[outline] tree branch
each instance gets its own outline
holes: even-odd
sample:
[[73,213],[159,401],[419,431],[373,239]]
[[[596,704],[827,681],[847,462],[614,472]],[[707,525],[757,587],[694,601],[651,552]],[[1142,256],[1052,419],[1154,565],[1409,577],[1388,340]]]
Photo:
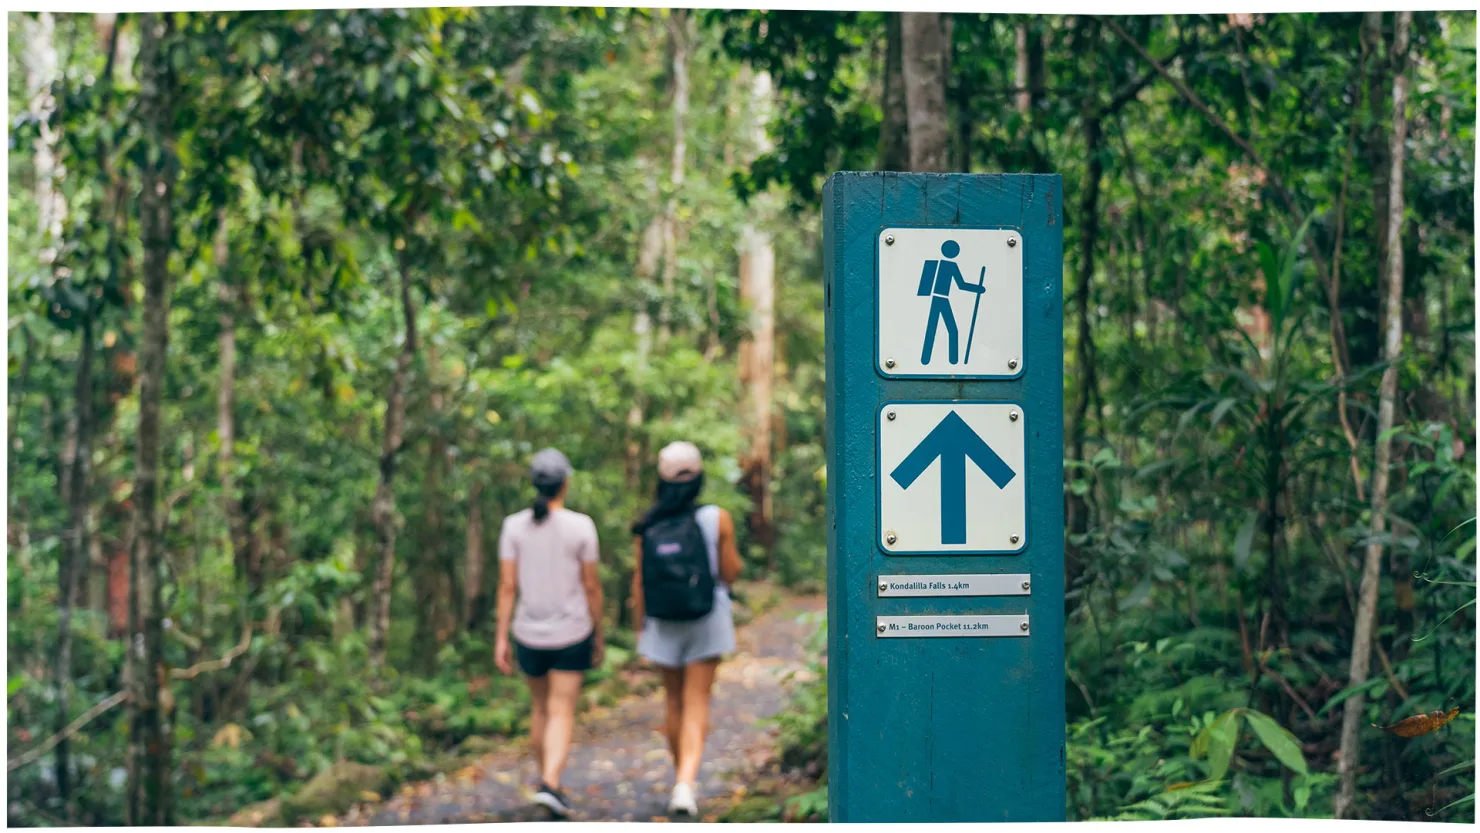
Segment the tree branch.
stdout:
[[230,666],[232,661],[246,651],[250,646],[253,630],[250,624],[244,630],[241,641],[219,658],[198,663],[186,669],[171,669],[170,676],[174,680],[190,680],[203,673],[225,669]]
[[[1157,73],[1154,69],[1145,73],[1141,76],[1128,82],[1119,89],[1112,98],[1099,112],[1102,117],[1114,115],[1119,109],[1138,97],[1139,93],[1156,77]],[[1182,42],[1165,60],[1174,61],[1187,51],[1190,45]],[[1155,69],[1160,69],[1155,60],[1150,58],[1148,54],[1138,48],[1141,55],[1151,61]]]
[[1210,108],[1179,78],[1174,75],[1160,62],[1152,56],[1133,38],[1109,16],[1103,19],[1110,28],[1159,74],[1170,82],[1184,98],[1190,104],[1219,129],[1246,154],[1258,169],[1266,175],[1269,183],[1289,211],[1297,213],[1292,196],[1277,173],[1269,169],[1258,152],[1222,118]]
[[115,693],[94,706],[62,730],[31,750],[12,760],[7,762],[7,772],[11,772],[35,762],[61,742],[75,733],[92,720],[128,699],[128,691],[124,690]]

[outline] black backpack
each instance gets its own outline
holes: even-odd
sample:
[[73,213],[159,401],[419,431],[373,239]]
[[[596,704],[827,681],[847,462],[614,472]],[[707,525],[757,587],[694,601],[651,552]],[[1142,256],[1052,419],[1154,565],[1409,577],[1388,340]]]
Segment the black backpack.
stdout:
[[690,621],[701,618],[713,610],[715,582],[711,569],[705,540],[694,513],[659,519],[647,528],[642,537],[642,586],[646,615],[661,620]]

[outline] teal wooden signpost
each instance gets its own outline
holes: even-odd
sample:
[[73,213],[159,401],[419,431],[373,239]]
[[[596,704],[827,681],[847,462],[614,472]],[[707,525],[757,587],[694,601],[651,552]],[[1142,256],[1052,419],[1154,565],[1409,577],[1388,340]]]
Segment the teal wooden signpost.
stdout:
[[1062,821],[1065,817],[1062,430],[1062,188],[1058,175],[956,175],[841,172],[829,177],[823,193],[826,320],[830,809],[834,822]]

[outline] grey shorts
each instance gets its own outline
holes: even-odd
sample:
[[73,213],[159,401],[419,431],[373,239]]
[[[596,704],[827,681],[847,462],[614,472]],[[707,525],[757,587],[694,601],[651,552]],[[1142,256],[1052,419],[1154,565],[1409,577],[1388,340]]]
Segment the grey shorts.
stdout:
[[720,657],[735,650],[735,639],[731,603],[727,591],[717,590],[714,608],[705,617],[691,621],[665,621],[647,617],[637,647],[640,654],[657,665],[669,668],[679,668],[693,662]]

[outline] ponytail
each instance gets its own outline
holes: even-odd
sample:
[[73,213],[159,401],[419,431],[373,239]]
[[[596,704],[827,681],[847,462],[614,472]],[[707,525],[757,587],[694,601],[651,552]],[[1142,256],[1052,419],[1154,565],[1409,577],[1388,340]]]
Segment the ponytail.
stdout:
[[564,480],[553,483],[535,483],[537,495],[532,507],[533,519],[537,525],[543,523],[550,514],[550,501],[559,494],[564,485]]

